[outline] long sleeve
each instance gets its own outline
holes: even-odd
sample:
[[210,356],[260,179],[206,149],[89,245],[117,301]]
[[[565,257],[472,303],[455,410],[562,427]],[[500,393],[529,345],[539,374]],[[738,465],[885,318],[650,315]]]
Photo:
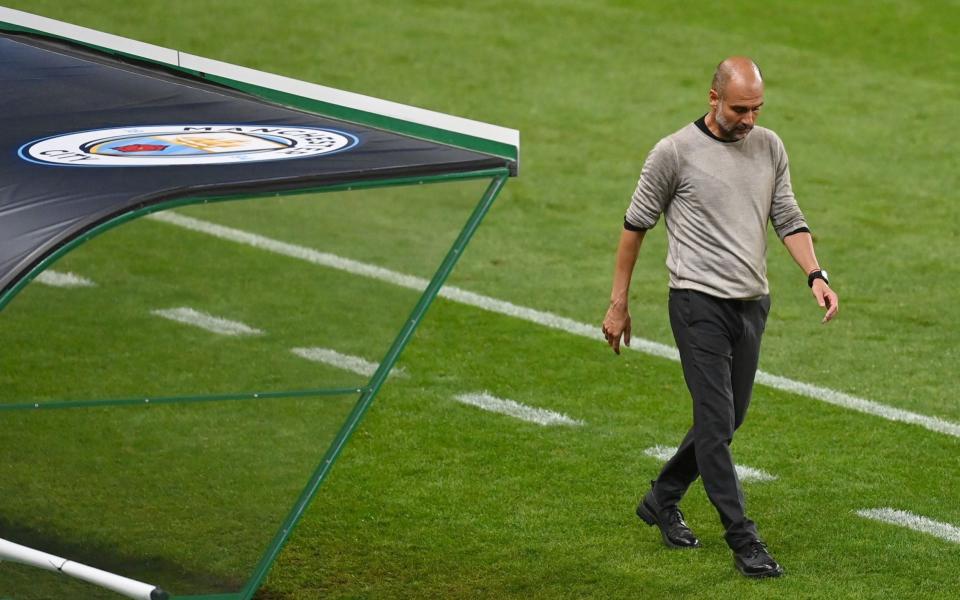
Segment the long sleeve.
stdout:
[[770,214],[770,219],[778,236],[782,240],[787,235],[803,228],[808,228],[806,221],[799,207],[793,192],[791,183],[788,157],[782,141],[777,136],[774,150],[776,154],[775,161],[775,178],[773,195]]
[[625,223],[633,228],[646,230],[655,226],[676,191],[679,168],[677,151],[672,141],[668,138],[664,138],[649,153],[642,169],[640,178],[625,216]]

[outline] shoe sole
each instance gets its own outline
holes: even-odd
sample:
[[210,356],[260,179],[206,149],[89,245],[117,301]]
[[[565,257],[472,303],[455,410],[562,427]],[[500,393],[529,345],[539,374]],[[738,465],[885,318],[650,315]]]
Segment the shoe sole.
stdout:
[[656,526],[660,532],[663,542],[667,547],[675,549],[691,549],[700,547],[699,543],[692,546],[674,544],[668,537],[663,529],[658,524],[652,510],[646,505],[645,501],[641,501],[636,510],[636,515],[649,526]]
[[734,564],[736,570],[746,577],[752,579],[756,579],[775,578],[784,575],[784,571],[782,567],[778,567],[778,570],[759,572],[761,573],[746,573],[735,561]]

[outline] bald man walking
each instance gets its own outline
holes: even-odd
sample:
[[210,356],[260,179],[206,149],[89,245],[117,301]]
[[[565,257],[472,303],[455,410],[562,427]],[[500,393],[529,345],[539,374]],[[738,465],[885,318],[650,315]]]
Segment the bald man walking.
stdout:
[[648,155],[625,217],[618,249],[610,303],[602,329],[610,346],[619,355],[621,340],[629,346],[631,327],[628,299],[630,281],[644,235],[664,214],[669,245],[667,263],[670,275],[669,316],[684,375],[693,403],[693,423],[673,457],[666,463],[637,508],[637,515],[649,525],[656,525],[669,547],[696,548],[701,543],[687,525],[677,504],[699,475],[709,498],[717,510],[738,571],[749,577],[776,577],[783,573],[745,511],[744,498],[729,447],[736,429],[742,424],[750,401],[770,301],[766,273],[767,221],[806,276],[813,295],[825,312],[822,322],[827,323],[838,313],[838,298],[815,256],[812,237],[792,191],[787,155],[776,133],[755,125],[765,97],[761,70],[747,57],[731,57],[718,65],[709,93],[709,113],[660,141]]

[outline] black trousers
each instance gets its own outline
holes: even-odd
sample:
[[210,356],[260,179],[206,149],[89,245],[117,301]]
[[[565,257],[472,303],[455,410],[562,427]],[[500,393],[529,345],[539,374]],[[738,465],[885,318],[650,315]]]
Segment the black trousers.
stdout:
[[726,300],[691,290],[671,289],[669,300],[669,311],[672,329],[680,355],[684,377],[693,401],[693,424],[674,455],[665,465],[654,483],[653,495],[663,508],[675,506],[699,474],[709,498],[718,511],[728,545],[734,550],[759,537],[754,523],[746,517],[743,494],[729,447],[735,431],[743,422],[749,405],[759,358],[760,344],[770,306],[769,295],[753,300]]

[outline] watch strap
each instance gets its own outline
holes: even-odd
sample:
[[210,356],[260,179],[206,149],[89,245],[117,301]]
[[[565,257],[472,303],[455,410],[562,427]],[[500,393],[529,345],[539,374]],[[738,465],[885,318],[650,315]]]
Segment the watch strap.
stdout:
[[808,287],[812,288],[813,282],[817,279],[821,279],[829,285],[829,281],[827,272],[821,269],[817,269],[808,274]]

